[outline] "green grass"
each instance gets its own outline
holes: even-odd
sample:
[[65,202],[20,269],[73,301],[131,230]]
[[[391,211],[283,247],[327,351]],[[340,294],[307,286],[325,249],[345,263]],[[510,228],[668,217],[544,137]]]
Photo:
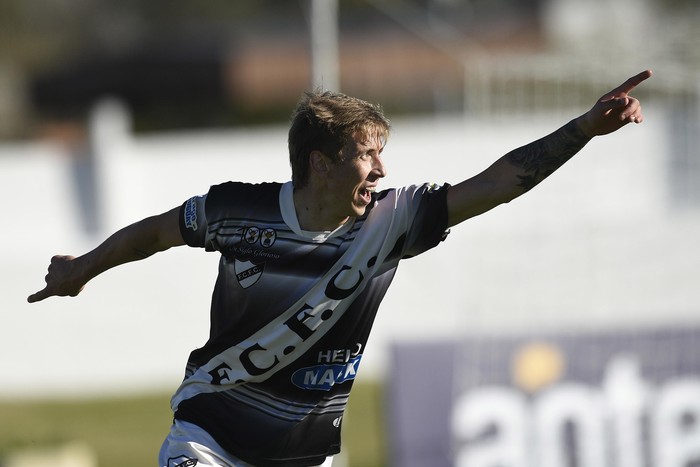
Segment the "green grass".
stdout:
[[100,467],[115,467],[119,465],[157,465],[157,452],[167,432],[171,418],[168,395],[153,395],[130,398],[81,401],[0,402],[0,453],[7,454],[17,449],[50,447],[74,441],[84,442],[96,453]]
[[375,383],[357,381],[353,386],[350,399],[343,422],[342,450],[348,455],[348,467],[381,467],[387,465],[386,458],[387,454],[386,425],[384,417],[386,411],[383,385]]
[[[169,393],[126,398],[77,401],[0,401],[0,465],[3,457],[15,451],[27,449],[41,449],[78,441],[87,444],[97,455],[99,467],[114,467],[126,465],[143,466],[156,466],[158,450],[168,431],[172,416],[169,407]],[[356,382],[343,425],[343,451],[348,455],[349,467],[380,467],[384,465],[385,443],[383,428],[383,412],[381,386],[376,384]]]

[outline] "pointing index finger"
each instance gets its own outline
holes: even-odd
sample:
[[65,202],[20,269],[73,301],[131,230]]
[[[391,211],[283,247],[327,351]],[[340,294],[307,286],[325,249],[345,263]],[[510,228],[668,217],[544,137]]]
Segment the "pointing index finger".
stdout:
[[28,304],[29,303],[34,303],[42,300],[46,298],[47,294],[46,293],[46,288],[43,289],[27,297]]
[[621,85],[614,89],[604,96],[603,95],[603,100],[611,99],[617,97],[624,97],[630,92],[637,86],[641,83],[647,79],[652,76],[652,70],[648,69],[630,78]]

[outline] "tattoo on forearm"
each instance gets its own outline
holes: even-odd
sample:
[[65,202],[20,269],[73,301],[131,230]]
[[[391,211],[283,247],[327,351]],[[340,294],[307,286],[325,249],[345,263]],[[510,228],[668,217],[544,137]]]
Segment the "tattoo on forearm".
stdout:
[[510,152],[506,156],[509,162],[523,171],[522,175],[518,175],[520,181],[517,185],[528,191],[550,175],[581,150],[590,139],[579,127],[573,119],[563,127],[547,136]]

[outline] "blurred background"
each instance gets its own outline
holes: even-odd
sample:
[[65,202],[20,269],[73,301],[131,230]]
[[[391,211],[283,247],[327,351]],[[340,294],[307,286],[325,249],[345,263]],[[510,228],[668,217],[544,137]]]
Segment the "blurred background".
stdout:
[[286,137],[289,116],[302,91],[315,87],[338,90],[382,105],[394,126],[385,157],[389,173],[383,187],[430,181],[456,183],[477,173],[506,152],[546,134],[589,109],[598,97],[638,72],[651,67],[655,75],[635,91],[645,108],[646,122],[593,141],[553,177],[526,196],[457,227],[441,247],[403,263],[380,311],[344,424],[344,449],[334,466],[547,466],[686,467],[700,464],[700,199],[700,4],[693,0],[385,0],[220,1],[4,0],[0,5],[0,193],[5,201],[0,274],[0,464],[4,467],[153,465],[171,419],[168,399],[181,380],[188,353],[207,340],[209,303],[218,257],[182,247],[137,264],[125,265],[93,280],[79,297],[26,304],[26,297],[40,288],[52,254],[84,254],[121,226],[169,209],[225,180],[289,180]]

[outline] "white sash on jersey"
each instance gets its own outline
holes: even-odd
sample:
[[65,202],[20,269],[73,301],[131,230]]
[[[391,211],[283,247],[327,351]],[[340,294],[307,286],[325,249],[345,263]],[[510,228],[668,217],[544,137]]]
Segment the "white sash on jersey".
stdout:
[[405,232],[412,213],[407,209],[397,208],[399,196],[412,196],[402,189],[390,191],[385,198],[372,209],[360,232],[343,255],[311,289],[275,319],[244,340],[230,347],[214,357],[206,364],[200,367],[184,381],[172,399],[172,406],[175,410],[179,403],[198,394],[224,391],[247,382],[262,382],[304,354],[329,331],[342,316],[378,270],[396,243],[398,236]]

